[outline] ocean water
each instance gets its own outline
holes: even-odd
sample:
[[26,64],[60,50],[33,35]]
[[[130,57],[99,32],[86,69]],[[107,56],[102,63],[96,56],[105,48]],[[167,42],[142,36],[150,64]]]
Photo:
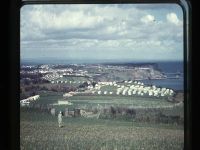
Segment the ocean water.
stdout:
[[[174,79],[168,79],[152,80],[144,80],[142,81],[146,84],[151,84],[162,87],[171,88],[171,89],[183,91],[184,89],[184,67],[183,62],[179,61],[176,61],[172,62],[157,62],[158,66],[158,68],[162,70],[163,73],[167,75],[167,77],[171,77]],[[177,73],[179,73],[179,78],[176,79],[175,76],[176,78]]]
[[145,84],[154,85],[158,87],[163,87],[170,88],[170,89],[182,91],[184,88],[184,80],[182,77],[178,79],[167,79],[151,80],[143,80],[141,81]]
[[184,71],[183,61],[175,61],[171,62],[157,62],[158,66],[163,72],[168,73],[174,73],[178,72],[183,73]]

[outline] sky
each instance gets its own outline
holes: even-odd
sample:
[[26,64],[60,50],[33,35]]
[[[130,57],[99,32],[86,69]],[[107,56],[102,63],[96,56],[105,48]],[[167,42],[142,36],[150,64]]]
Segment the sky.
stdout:
[[181,7],[176,4],[89,4],[78,4],[74,5],[72,4],[58,5],[53,4],[49,5],[26,5],[21,8],[20,29],[20,54],[22,60],[41,59],[49,59],[54,60],[58,59],[69,60],[91,60],[138,61],[162,61],[160,60],[167,61],[183,60],[183,13]]

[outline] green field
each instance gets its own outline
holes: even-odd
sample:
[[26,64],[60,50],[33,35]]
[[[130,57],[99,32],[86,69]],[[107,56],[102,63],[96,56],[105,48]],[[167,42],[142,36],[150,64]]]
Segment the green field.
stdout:
[[[183,105],[175,106],[175,103],[169,102],[164,99],[151,97],[128,96],[116,95],[75,95],[66,99],[74,105],[51,105],[56,103],[60,100],[64,100],[63,96],[64,92],[59,92],[39,91],[40,99],[39,99],[33,103],[40,106],[51,106],[56,109],[56,113],[61,110],[79,108],[89,111],[92,111],[97,108],[111,110],[111,106],[116,111],[114,115],[110,112],[109,113],[102,111],[99,119],[94,118],[74,117],[63,117],[64,128],[58,128],[57,116],[50,115],[49,111],[43,111],[42,107],[38,109],[32,109],[31,107],[21,108],[20,119],[20,149],[23,150],[41,149],[42,150],[46,149],[71,150],[179,150],[183,149],[184,141],[184,128],[183,123],[179,123],[179,120],[183,121],[183,119],[173,120],[173,116],[180,116],[183,118]],[[134,109],[136,113],[134,116],[127,113],[129,108]],[[158,118],[163,115],[165,116],[163,120],[159,121],[154,118]],[[121,110],[125,111],[127,116],[122,115],[118,111]],[[166,117],[169,121],[165,122]]]
[[[99,103],[97,102],[104,103],[112,103],[127,104],[129,105],[134,104],[138,106],[145,105],[143,106],[153,105],[154,102],[155,104],[155,106],[165,105],[169,106],[173,104],[174,103],[172,103],[160,98],[149,97],[131,96],[113,95],[74,95],[74,96],[67,98],[67,100],[72,101],[85,101],[93,103]],[[49,103],[55,102],[58,100],[64,99],[63,98],[63,92],[40,92],[40,98],[38,101],[38,103]],[[143,103],[145,104],[142,104]]]
[[[105,109],[103,108],[109,109],[111,106],[117,108],[123,108],[142,109],[143,111],[143,115],[145,115],[149,114],[153,115],[161,113],[168,116],[180,116],[183,118],[184,113],[183,104],[178,106],[174,106],[177,104],[165,100],[165,99],[154,98],[148,97],[150,98],[144,97],[132,96],[112,95],[77,95],[70,97],[66,99],[63,98],[63,93],[61,92],[41,92],[40,95],[40,99],[35,102],[34,103],[34,104],[45,105],[49,105],[52,107],[56,108],[57,111],[62,110],[63,112],[66,108],[71,109],[77,108],[86,109],[90,111],[92,111],[95,109]],[[57,104],[58,100],[66,100],[72,103],[72,105],[55,105],[53,104]],[[138,112],[142,112],[139,109]],[[155,110],[150,110],[150,109],[154,109]]]
[[39,93],[40,97],[38,101],[36,101],[36,103],[43,104],[50,104],[57,103],[57,101],[63,99],[63,92],[54,92],[44,91]]
[[115,86],[109,86],[111,85],[107,86],[109,85],[105,85],[101,87],[100,90],[103,91],[112,92],[116,93],[117,89],[117,87]]
[[[76,95],[65,99],[73,103],[74,107],[79,104],[80,105],[99,105],[97,104],[104,106],[108,105],[119,106],[126,106],[139,107],[137,106],[146,107],[157,107],[168,106],[172,106],[175,104],[170,102],[169,102],[164,99],[154,98],[152,96],[152,98],[133,96],[112,95],[111,95]],[[38,94],[40,94],[40,99],[35,103],[44,104],[50,104],[57,103],[58,100],[64,100],[63,97],[63,93],[61,92],[42,92]]]
[[77,103],[95,104],[99,104],[104,105],[108,104],[111,105],[116,105],[137,106],[135,107],[140,106],[147,107],[170,106],[174,104],[162,99],[150,98],[146,98],[134,96],[127,96],[107,95],[103,95],[97,96],[99,95],[95,95],[93,96],[76,96],[70,97],[67,99],[71,102],[76,104]]
[[27,112],[21,111],[20,118],[20,146],[21,150],[25,150],[26,149],[30,150],[34,149],[41,150],[47,149],[72,150],[179,150],[183,149],[184,141],[184,131],[182,126],[178,126],[165,124],[149,124],[139,123],[124,121],[96,119],[74,118],[63,118],[64,128],[58,128],[57,117],[52,116],[45,113],[31,112]]

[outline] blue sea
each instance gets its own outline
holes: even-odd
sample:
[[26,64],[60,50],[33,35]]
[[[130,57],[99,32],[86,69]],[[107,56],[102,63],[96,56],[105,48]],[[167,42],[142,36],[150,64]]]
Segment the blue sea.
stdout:
[[181,91],[184,89],[184,78],[182,77],[178,79],[167,79],[151,80],[142,80],[143,83],[146,84],[154,85],[162,87],[164,87],[176,90]]
[[[176,61],[172,62],[155,62],[158,64],[158,68],[168,77],[170,77],[170,79],[166,79],[152,80],[143,80],[143,83],[148,84],[152,84],[158,86],[164,87],[171,88],[175,90],[178,90],[183,91],[184,89],[184,68],[183,61]],[[179,74],[179,78],[175,78],[177,74]]]
[[183,61],[174,61],[172,62],[155,62],[157,63],[159,68],[161,69],[166,73],[174,73],[178,72],[183,73],[184,71]]

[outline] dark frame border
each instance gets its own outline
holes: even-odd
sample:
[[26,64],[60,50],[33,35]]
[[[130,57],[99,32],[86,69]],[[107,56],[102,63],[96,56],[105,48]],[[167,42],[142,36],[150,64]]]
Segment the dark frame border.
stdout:
[[192,71],[191,60],[192,55],[191,52],[192,48],[191,41],[191,6],[189,0],[12,0],[10,4],[9,11],[9,59],[10,59],[9,66],[9,72],[10,76],[9,89],[10,93],[9,97],[10,113],[9,117],[10,119],[10,129],[9,133],[10,137],[9,142],[10,140],[10,149],[20,149],[20,137],[19,139],[20,131],[19,133],[20,126],[19,124],[20,120],[19,111],[20,107],[18,102],[19,96],[19,87],[20,83],[19,80],[20,76],[19,72],[20,68],[20,9],[23,5],[36,4],[122,4],[135,3],[139,4],[150,3],[162,4],[167,3],[172,3],[180,5],[183,11],[184,26],[184,34],[183,38],[184,42],[184,149],[191,149],[191,135],[192,127],[191,129],[192,124],[191,123],[192,119],[191,112],[191,105],[192,101],[191,96],[191,69]]
[[116,3],[114,4],[121,3],[119,4],[126,3],[181,3],[181,1],[187,1],[185,0],[22,0],[22,3],[29,4],[112,4]]

